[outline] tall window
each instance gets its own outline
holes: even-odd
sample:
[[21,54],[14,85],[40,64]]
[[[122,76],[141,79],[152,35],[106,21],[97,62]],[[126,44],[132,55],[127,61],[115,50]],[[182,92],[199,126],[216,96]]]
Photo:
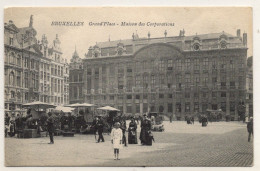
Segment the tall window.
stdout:
[[185,68],[186,70],[190,70],[190,59],[185,59]]
[[9,79],[9,85],[14,86],[15,86],[14,83],[14,72],[10,72]]
[[172,103],[168,103],[168,111],[169,113],[173,112],[173,107]]
[[188,102],[186,103],[185,104],[185,112],[190,112],[190,103]]
[[21,72],[17,72],[17,86],[19,86],[20,88],[21,84]]
[[205,57],[207,58],[203,58],[203,69],[208,69],[209,62],[209,58]]
[[132,91],[133,84],[133,80],[132,76],[128,76],[127,79],[127,83],[126,87],[127,85],[127,89],[128,93],[130,91]]
[[194,103],[194,112],[199,112],[199,103]]
[[140,87],[141,85],[141,76],[139,75],[138,74],[135,78],[135,83],[136,87]]
[[159,63],[159,71],[165,71],[165,61],[164,60],[160,60]]
[[217,59],[216,58],[212,58],[212,69],[217,69]]
[[22,65],[21,61],[21,57],[22,56],[18,55],[17,60],[17,65],[20,66]]
[[160,88],[163,88],[165,84],[165,76],[164,75],[160,75],[159,78],[159,84]]
[[173,60],[169,59],[171,60],[168,60],[167,65],[167,69],[168,71],[172,71],[173,69]]
[[13,38],[11,36],[9,39],[9,45],[11,45],[12,47],[13,43]]
[[176,112],[181,112],[181,103],[176,103]]
[[25,84],[25,88],[29,88],[29,77],[28,72],[25,72],[24,75],[25,81],[24,79]]
[[194,70],[200,70],[200,66],[199,59],[197,58],[195,59],[194,60]]
[[10,56],[10,63],[15,64],[15,57],[14,53],[11,53]]
[[206,86],[208,85],[208,74],[205,74],[203,80],[203,85]]
[[177,70],[180,71],[182,70],[182,66],[181,59],[177,59],[176,62]]
[[185,84],[188,88],[190,86],[191,78],[190,74],[185,74]]
[[145,74],[143,78],[143,86],[144,88],[148,88],[149,82],[148,83],[148,78],[149,78],[147,74]]
[[200,75],[198,74],[194,74],[194,85],[198,86],[200,82]]

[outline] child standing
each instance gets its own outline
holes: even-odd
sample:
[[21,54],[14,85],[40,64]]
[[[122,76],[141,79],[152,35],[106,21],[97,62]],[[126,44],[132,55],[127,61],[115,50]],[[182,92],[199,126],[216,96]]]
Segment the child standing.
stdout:
[[113,144],[114,152],[114,160],[120,160],[119,157],[119,150],[122,146],[122,136],[123,138],[122,130],[120,128],[120,123],[118,122],[116,122],[113,129],[112,128],[111,135],[111,143]]

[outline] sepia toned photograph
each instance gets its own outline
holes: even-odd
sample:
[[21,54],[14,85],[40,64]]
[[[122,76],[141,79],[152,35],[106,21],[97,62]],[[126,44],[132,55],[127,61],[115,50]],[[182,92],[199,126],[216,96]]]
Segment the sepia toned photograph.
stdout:
[[1,81],[4,85],[4,159],[6,167],[52,166],[141,167],[254,167],[253,102],[253,61],[252,8],[248,7],[10,7],[4,9],[4,57],[4,77]]

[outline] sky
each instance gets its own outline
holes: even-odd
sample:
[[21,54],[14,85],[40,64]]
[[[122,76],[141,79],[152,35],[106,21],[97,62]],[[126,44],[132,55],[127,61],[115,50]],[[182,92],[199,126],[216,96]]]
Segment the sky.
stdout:
[[[152,38],[159,37],[163,37],[166,29],[167,31],[167,36],[178,36],[180,30],[184,29],[186,36],[198,34],[202,34],[222,32],[222,31],[236,36],[236,29],[241,29],[241,36],[245,31],[248,35],[248,56],[252,56],[252,13],[251,8],[232,7],[212,8],[207,7],[201,8],[187,8],[181,7],[177,8],[169,7],[112,7],[90,7],[86,8],[78,7],[48,8],[35,8],[9,8],[5,9],[4,18],[4,22],[12,20],[17,27],[29,27],[30,15],[33,15],[33,26],[37,32],[37,37],[39,41],[44,33],[47,37],[50,45],[58,33],[64,58],[70,60],[76,47],[78,53],[81,58],[84,58],[84,54],[88,52],[88,48],[96,44],[96,42],[101,42],[110,40],[131,39],[133,33],[137,33],[140,37],[147,37],[148,32],[150,32]],[[154,23],[154,22],[161,23],[165,22],[174,23],[174,26],[163,26],[153,27],[145,25],[146,26],[120,26],[121,22],[130,22],[137,23],[141,22],[145,23],[149,22]],[[52,26],[51,24],[56,21],[84,22],[84,26]],[[117,23],[120,25],[112,26],[89,26],[90,22],[96,23],[103,22]]]

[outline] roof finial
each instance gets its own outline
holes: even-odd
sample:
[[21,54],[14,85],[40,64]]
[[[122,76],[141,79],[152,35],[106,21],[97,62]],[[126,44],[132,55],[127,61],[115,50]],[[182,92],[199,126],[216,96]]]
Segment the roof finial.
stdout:
[[148,33],[148,39],[150,39],[151,33],[150,35],[150,30]]
[[110,34],[109,36],[109,43],[110,41]]
[[29,27],[33,27],[33,14],[32,16],[31,14],[30,19]]
[[75,53],[77,51],[76,48],[76,43],[75,46]]

